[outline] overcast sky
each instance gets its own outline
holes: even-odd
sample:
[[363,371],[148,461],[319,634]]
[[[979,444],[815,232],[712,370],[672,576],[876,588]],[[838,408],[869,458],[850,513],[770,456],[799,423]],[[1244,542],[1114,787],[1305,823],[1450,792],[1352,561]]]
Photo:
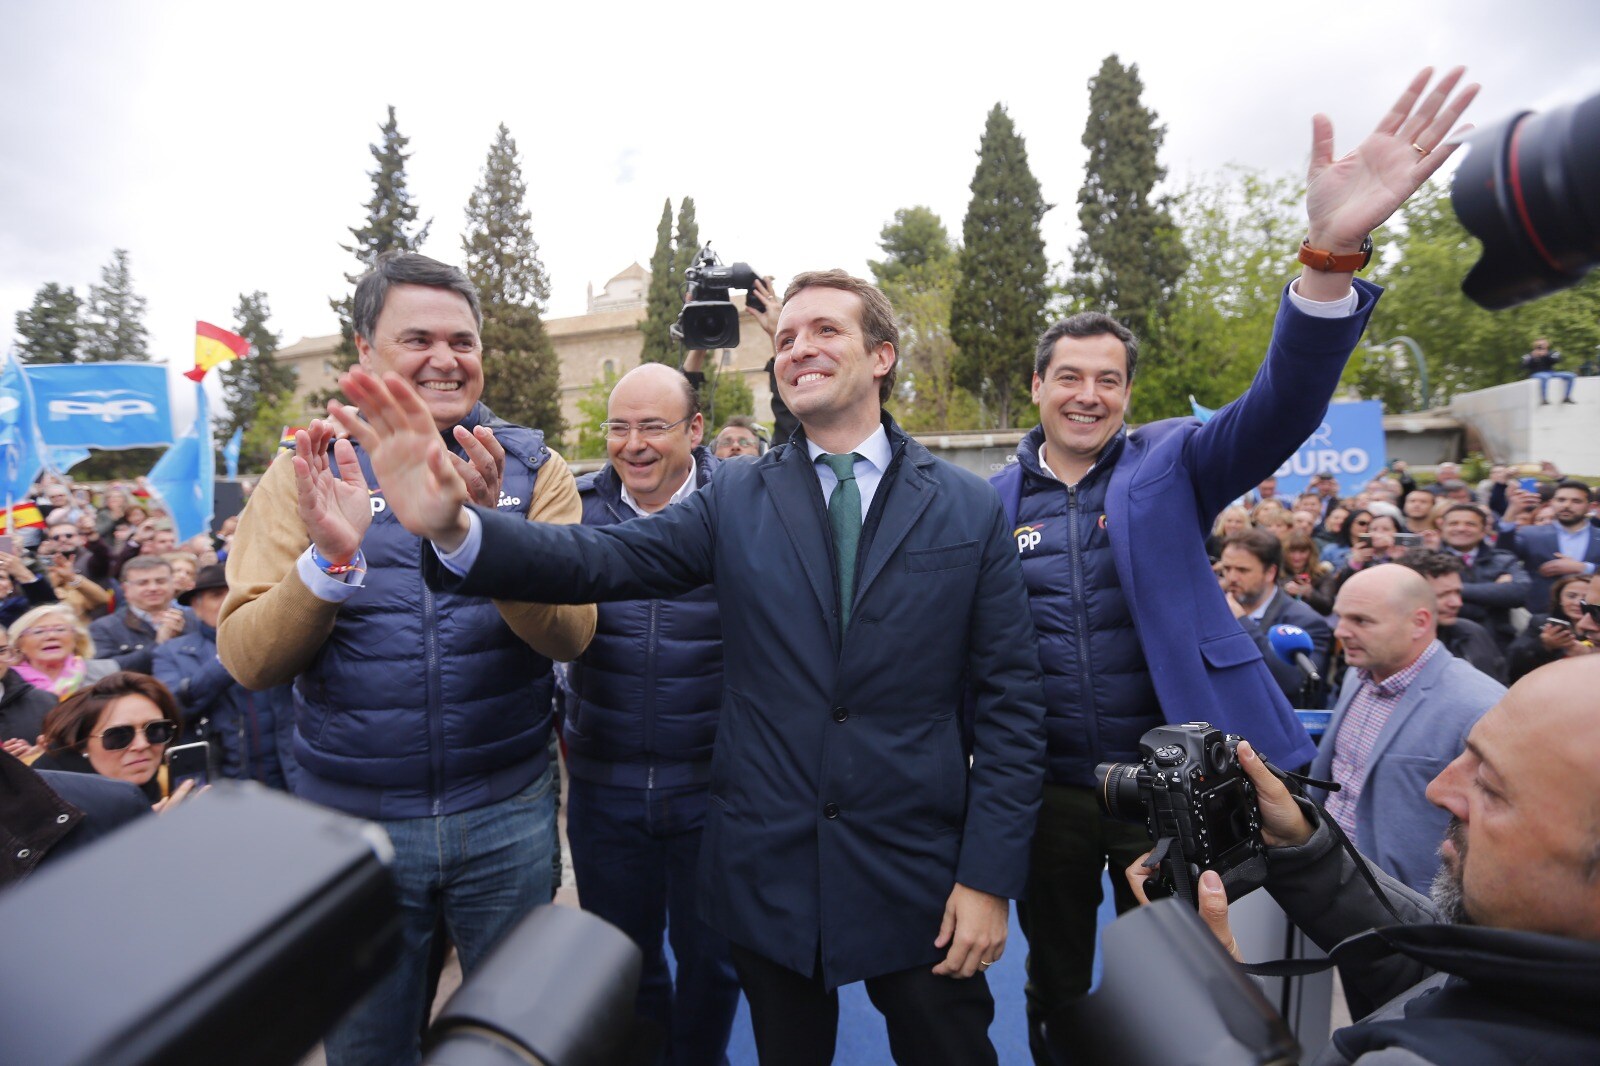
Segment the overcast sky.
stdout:
[[433,228],[425,252],[457,263],[464,210],[497,123],[506,122],[521,149],[536,237],[553,283],[550,315],[582,314],[585,293],[635,260],[648,264],[663,198],[695,197],[701,231],[725,256],[783,276],[834,265],[864,273],[881,227],[899,206],[929,204],[958,235],[986,110],[1003,101],[1027,142],[1031,165],[1054,209],[1043,223],[1052,261],[1065,260],[1074,241],[1088,80],[1108,52],[1139,65],[1146,97],[1168,129],[1163,159],[1175,179],[1238,162],[1284,172],[1303,170],[1313,112],[1330,113],[1341,153],[1366,134],[1416,68],[1464,62],[1485,88],[1470,115],[1482,127],[1522,108],[1545,108],[1600,92],[1600,5],[1588,0],[1297,3],[737,4],[215,3],[4,0],[0,19],[0,347],[39,286],[51,280],[84,291],[117,246],[128,250],[156,356],[190,366],[194,319],[229,325],[240,292],[265,290],[284,343],[337,329],[326,299],[342,292],[354,259],[340,248],[370,194],[368,149],[391,103],[411,144],[410,189]]

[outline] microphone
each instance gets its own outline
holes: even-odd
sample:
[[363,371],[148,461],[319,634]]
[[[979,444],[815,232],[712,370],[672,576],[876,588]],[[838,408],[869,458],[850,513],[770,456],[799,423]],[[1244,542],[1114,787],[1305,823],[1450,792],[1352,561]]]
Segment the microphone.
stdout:
[[1300,627],[1288,624],[1280,624],[1269,629],[1268,640],[1273,650],[1283,661],[1295,665],[1314,683],[1320,683],[1321,677],[1308,653],[1314,650],[1314,645],[1309,635]]

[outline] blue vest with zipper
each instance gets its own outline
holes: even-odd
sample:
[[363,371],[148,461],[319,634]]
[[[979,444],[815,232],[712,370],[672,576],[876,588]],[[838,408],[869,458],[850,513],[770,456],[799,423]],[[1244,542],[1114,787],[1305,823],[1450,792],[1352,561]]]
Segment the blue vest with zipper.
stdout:
[[[666,788],[709,783],[711,753],[723,695],[722,628],[713,585],[708,585],[671,599],[634,600],[599,604],[595,637],[570,672],[570,691],[563,728],[568,770],[575,778],[626,788]],[[639,518],[620,498],[620,480],[609,465],[578,480],[585,525],[602,526]],[[719,463],[704,447],[695,449],[697,486],[704,487]]]
[[1046,704],[1047,778],[1051,783],[1092,787],[1097,762],[1136,759],[1138,741],[1146,731],[1165,722],[1126,596],[1119,581],[1105,526],[1105,504],[1112,470],[1125,442],[1125,431],[1112,440],[1093,469],[1075,486],[1067,486],[1043,472],[1037,454],[1044,435],[1038,426],[1018,445],[1017,461],[991,479],[1013,524],[1040,650]]
[[[312,665],[296,682],[295,756],[301,768],[294,790],[299,797],[365,818],[397,819],[454,814],[506,800],[531,784],[548,766],[552,664],[515,635],[489,599],[436,592],[425,585],[421,575],[422,540],[406,531],[385,504],[365,451],[356,453],[372,491],[374,518],[362,544],[367,566],[364,587],[341,606],[333,632]],[[478,403],[461,424],[470,430],[482,422],[507,452],[498,510],[526,515],[540,468],[549,457],[542,432],[506,423]]]

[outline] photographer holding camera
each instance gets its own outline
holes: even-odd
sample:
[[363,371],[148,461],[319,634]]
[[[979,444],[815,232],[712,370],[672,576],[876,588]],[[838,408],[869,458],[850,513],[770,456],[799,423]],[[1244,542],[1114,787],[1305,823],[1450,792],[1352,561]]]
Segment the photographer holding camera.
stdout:
[[[1313,1064],[1600,1062],[1600,1018],[1592,1008],[1600,994],[1600,840],[1594,813],[1600,806],[1600,701],[1600,660],[1585,658],[1552,664],[1522,679],[1472,729],[1463,752],[1428,785],[1428,798],[1451,815],[1430,900],[1369,865],[1367,877],[1354,854],[1339,846],[1320,810],[1291,793],[1246,743],[1239,745],[1239,760],[1256,791],[1267,858],[1266,888],[1295,924],[1336,959],[1356,1024],[1338,1031]],[[1209,871],[1200,877],[1200,916],[1237,959],[1220,879]],[[1140,900],[1148,872],[1137,862],[1126,873]],[[1590,585],[1591,607],[1600,594],[1598,580]],[[1583,624],[1600,633],[1591,614]]]

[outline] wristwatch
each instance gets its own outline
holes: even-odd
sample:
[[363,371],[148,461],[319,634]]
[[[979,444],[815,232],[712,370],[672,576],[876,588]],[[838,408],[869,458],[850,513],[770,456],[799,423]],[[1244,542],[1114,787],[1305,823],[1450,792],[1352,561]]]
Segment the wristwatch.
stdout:
[[1373,250],[1373,242],[1369,233],[1356,253],[1338,254],[1325,250],[1313,248],[1307,237],[1302,243],[1299,250],[1298,258],[1301,263],[1314,270],[1338,273],[1352,273],[1364,269],[1370,261]]

